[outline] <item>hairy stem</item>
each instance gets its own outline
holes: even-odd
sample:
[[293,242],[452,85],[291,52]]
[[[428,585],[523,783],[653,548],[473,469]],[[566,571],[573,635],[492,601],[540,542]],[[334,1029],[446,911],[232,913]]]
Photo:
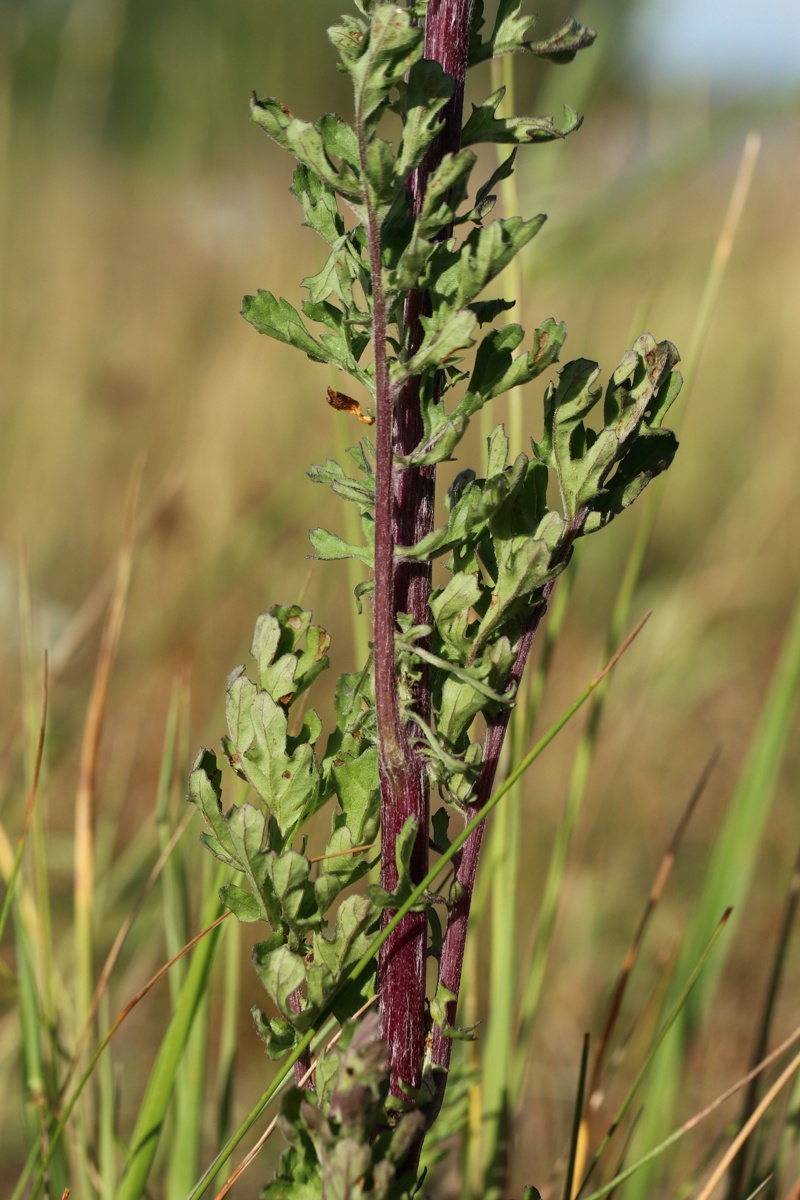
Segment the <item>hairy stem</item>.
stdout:
[[[386,308],[380,278],[380,235],[372,207],[368,202],[368,236],[373,287],[373,335],[376,371],[378,421],[376,466],[375,589],[375,681],[381,775],[382,885],[388,892],[397,888],[398,876],[393,848],[407,820],[416,822],[417,834],[411,861],[411,879],[417,883],[428,870],[429,785],[423,760],[414,751],[410,739],[412,727],[401,728],[395,674],[394,639],[397,613],[410,613],[414,624],[428,623],[431,585],[431,565],[394,560],[394,545],[412,546],[433,529],[436,472],[431,468],[394,468],[393,455],[409,455],[423,437],[419,379],[408,379],[396,397],[392,394],[386,368]],[[427,923],[425,913],[409,913],[381,950],[378,967],[382,1036],[390,1051],[392,1095],[420,1087],[425,1028],[425,970]],[[454,81],[454,93],[443,112],[443,128],[422,163],[409,180],[410,201],[415,213],[421,208],[429,175],[446,153],[459,149],[472,0],[431,0],[426,15],[425,57],[437,60]],[[428,305],[428,296],[412,291],[404,302],[405,356],[412,357],[424,336],[420,320]],[[412,696],[416,711],[427,724],[430,720],[430,692],[426,667]],[[366,150],[360,133],[363,169]],[[393,914],[384,912],[384,925]]]

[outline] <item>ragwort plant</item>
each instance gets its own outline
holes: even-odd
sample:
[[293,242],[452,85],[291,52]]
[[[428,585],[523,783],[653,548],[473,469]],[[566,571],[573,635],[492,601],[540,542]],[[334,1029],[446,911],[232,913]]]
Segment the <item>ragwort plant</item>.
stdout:
[[[447,524],[434,528],[436,467],[452,460],[473,416],[503,393],[530,383],[559,361],[567,331],[551,318],[527,337],[519,324],[496,324],[513,304],[482,293],[543,227],[545,216],[490,218],[496,185],[513,171],[517,148],[564,138],[578,129],[582,119],[568,107],[560,125],[550,117],[498,117],[502,88],[462,117],[465,75],[471,65],[516,52],[564,64],[594,41],[594,32],[571,20],[545,41],[530,40],[520,0],[501,0],[493,28],[487,29],[481,0],[429,0],[402,7],[379,0],[355,0],[354,10],[328,31],[355,94],[352,124],[331,113],[309,124],[273,98],[252,99],[252,119],[297,160],[291,189],[309,225],[331,248],[321,272],[305,280],[301,310],[263,290],[245,299],[243,313],[256,329],[355,380],[363,401],[329,388],[329,401],[376,428],[350,449],[347,468],[333,459],[311,469],[311,477],[358,510],[363,538],[357,545],[319,528],[309,534],[319,559],[356,558],[372,575],[356,589],[355,603],[372,607],[373,635],[368,660],[337,681],[335,726],[323,741],[318,713],[297,703],[328,665],[329,636],[299,605],[275,606],[256,623],[250,672],[239,667],[228,680],[225,758],[249,787],[249,800],[226,809],[215,753],[201,750],[191,775],[190,798],[203,814],[206,846],[238,874],[221,895],[237,918],[269,927],[253,958],[270,1003],[254,1017],[268,1056],[293,1064],[298,1085],[283,1099],[282,1127],[289,1144],[267,1196],[320,1195],[402,1197],[415,1191],[421,1146],[444,1100],[454,1038],[466,936],[484,825],[474,820],[492,796],[503,742],[530,650],[557,577],[567,567],[577,540],[608,525],[673,458],[678,442],[662,423],[681,385],[675,347],[644,333],[622,358],[603,393],[597,364],[582,358],[568,362],[544,391],[543,433],[512,461],[502,424],[489,437],[484,470],[462,469],[446,494]],[[328,805],[331,831],[324,858],[314,868],[305,853],[306,824]],[[446,897],[425,890],[430,854],[452,856],[453,874]],[[508,144],[510,154],[489,179],[476,182],[477,144]],[[309,1068],[312,1039],[331,1017],[343,1028],[339,1044]],[[475,826],[454,854],[449,820]],[[438,963],[438,983],[426,994],[426,963]],[[379,862],[381,882],[353,889]],[[433,587],[432,563],[439,559],[447,580]],[[442,802],[431,819],[431,790]]]

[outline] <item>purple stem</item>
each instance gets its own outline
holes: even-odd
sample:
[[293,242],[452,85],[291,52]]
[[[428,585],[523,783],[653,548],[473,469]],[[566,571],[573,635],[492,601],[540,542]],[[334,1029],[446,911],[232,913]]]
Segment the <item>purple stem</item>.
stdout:
[[[393,457],[409,455],[423,437],[419,378],[408,379],[395,397],[386,372],[386,309],[380,281],[380,234],[373,214],[368,211],[368,233],[373,292],[377,411],[374,639],[376,704],[380,763],[382,844],[381,887],[393,892],[399,882],[393,846],[409,817],[418,823],[411,863],[411,879],[417,883],[428,871],[429,789],[426,768],[410,743],[413,726],[401,727],[396,690],[394,640],[397,613],[410,613],[415,625],[429,622],[430,564],[394,559],[394,546],[412,546],[433,529],[436,472],[430,467],[396,469]],[[378,966],[381,1032],[390,1054],[392,1095],[403,1096],[404,1086],[416,1089],[421,1085],[425,1026],[425,977],[427,921],[424,913],[408,913],[380,952]],[[463,98],[473,0],[430,0],[426,16],[425,57],[437,60],[454,81],[454,93],[443,111],[444,127],[408,183],[414,213],[420,212],[429,175],[445,154],[460,147]],[[408,332],[406,355],[411,358],[423,339],[420,318],[428,305],[428,296],[413,291],[405,298],[404,321]],[[414,707],[426,723],[430,721],[430,690],[426,671],[414,689]],[[384,911],[384,925],[393,914]]]

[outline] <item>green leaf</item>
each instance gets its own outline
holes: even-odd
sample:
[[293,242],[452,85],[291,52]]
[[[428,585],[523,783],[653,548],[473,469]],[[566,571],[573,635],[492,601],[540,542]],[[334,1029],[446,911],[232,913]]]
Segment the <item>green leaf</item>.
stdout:
[[[325,913],[342,890],[356,882],[367,874],[370,868],[367,852],[353,853],[354,848],[364,843],[354,840],[350,830],[345,826],[335,828],[326,846],[324,862],[320,864],[320,872],[314,884],[316,902],[321,912]],[[372,837],[377,834],[378,822],[376,817]]]
[[520,343],[524,335],[521,326],[512,324],[488,333],[479,346],[468,389],[463,399],[450,413],[446,413],[442,404],[432,402],[425,407],[426,436],[412,454],[400,460],[405,465],[435,464],[449,459],[467,429],[470,418],[488,402],[507,391],[530,382],[557,360],[566,335],[565,325],[549,319],[533,334],[533,350],[514,358],[511,353]]
[[394,151],[391,144],[383,139],[373,138],[366,147],[366,174],[368,187],[379,222],[393,203],[400,186],[396,180]]
[[630,449],[621,460],[602,492],[594,501],[582,528],[582,533],[587,535],[600,529],[632,503],[655,476],[668,468],[677,452],[678,443],[673,431],[660,429],[648,429],[639,433]]
[[489,200],[497,184],[508,178],[513,174],[515,161],[517,153],[516,147],[499,165],[486,183],[479,188],[476,194],[475,208],[479,209]]
[[453,78],[444,72],[440,64],[432,59],[423,59],[416,62],[409,71],[405,97],[404,127],[395,169],[396,177],[399,183],[404,183],[411,171],[420,165],[427,149],[442,126],[439,114],[453,93]]
[[264,947],[270,943],[258,943],[253,950],[253,960],[256,971],[267,992],[285,1019],[299,1029],[305,1022],[302,1018],[307,1014],[293,1012],[290,1003],[291,995],[306,984],[306,967],[302,957],[292,952],[286,944],[263,953]]
[[288,606],[275,605],[268,614],[263,614],[257,619],[251,650],[251,654],[257,666],[260,689],[287,706],[296,700],[331,663],[327,654],[331,638],[323,628],[311,624],[311,613],[296,605]]
[[258,896],[246,891],[234,884],[225,884],[219,891],[220,900],[236,917],[240,922],[252,922],[264,920],[263,905]]
[[259,693],[240,667],[230,678],[226,708],[228,726],[235,756],[235,765],[242,773],[272,814],[282,835],[287,839],[314,810],[319,790],[319,777],[312,747],[307,744],[299,745],[292,754],[287,751],[287,719],[285,711],[265,692]]
[[467,307],[457,310],[442,308],[432,317],[420,316],[425,335],[418,351],[406,364],[396,363],[392,373],[395,383],[408,377],[420,374],[425,370],[441,368],[445,362],[460,350],[468,348],[475,343],[471,336],[476,324],[476,317]]
[[222,861],[235,868],[240,869],[236,857],[236,852],[222,807],[221,796],[221,772],[218,767],[215,754],[207,749],[201,749],[195,760],[189,779],[187,799],[198,808],[209,831],[203,840],[212,852]]
[[[395,842],[395,859],[397,871],[397,885],[394,891],[390,893],[375,883],[369,887],[369,893],[372,903],[382,909],[394,910],[404,903],[414,890],[414,883],[411,877],[411,860],[420,823],[414,817],[408,816]],[[418,907],[422,910],[425,906],[424,901]]]
[[[298,1040],[298,1034],[290,1022],[281,1018],[269,1018],[255,1005],[250,1011],[258,1034],[264,1043],[265,1052],[270,1059],[277,1060],[285,1058],[288,1053],[292,1051]],[[315,1192],[313,1200],[319,1200],[319,1193]],[[270,1193],[275,1196],[281,1193]]]
[[379,119],[386,106],[390,89],[401,84],[413,65],[422,55],[422,29],[412,24],[408,13],[394,4],[378,4],[373,10],[368,30],[357,43],[352,37],[349,43],[337,41],[343,64],[353,80],[357,116],[364,126],[366,139],[370,140]]
[[368,511],[374,510],[375,498],[375,479],[372,473],[359,480],[355,480],[345,472],[344,468],[338,463],[330,459],[320,466],[312,466],[308,473],[313,482],[326,484],[342,499],[354,502],[361,508]]
[[358,363],[370,336],[336,305],[327,301],[314,301],[308,299],[301,304],[305,315],[327,326],[327,331],[321,334],[319,340],[325,352],[327,362],[357,379],[365,387],[374,393],[373,370],[371,365],[361,368]]
[[352,836],[354,845],[367,843],[376,836],[376,823],[380,802],[380,790],[377,747],[371,746],[357,757],[347,755],[335,757],[331,766],[331,773],[341,808],[341,815]]
[[413,547],[406,548],[396,547],[396,554],[422,561],[439,556],[453,549],[472,545],[476,546],[485,535],[490,518],[502,507],[522,484],[526,474],[528,461],[525,455],[520,455],[511,468],[497,472],[484,480],[473,479],[464,486],[452,508],[447,526],[438,527]]
[[236,807],[228,815],[228,826],[239,868],[243,871],[253,898],[259,905],[261,920],[268,921],[274,929],[280,925],[280,908],[266,886],[266,863],[267,823],[264,813],[247,803]]
[[524,599],[526,610],[534,603],[533,595],[566,566],[561,560],[554,565],[553,560],[565,531],[564,524],[558,514],[548,513],[535,537],[515,537],[494,543],[498,571],[496,584],[491,603],[476,632],[472,654],[478,654],[487,641],[505,622],[510,612],[514,611],[520,601]]
[[244,318],[255,327],[257,331],[305,352],[312,360],[320,362],[330,362],[332,357],[319,342],[311,336],[299,315],[289,302],[282,298],[278,300],[268,291],[259,289],[256,296],[249,295],[244,297],[242,311]]
[[301,164],[295,169],[291,191],[302,205],[305,219],[303,224],[319,233],[332,247],[345,236],[345,225],[339,210],[335,191],[317,175],[305,165]]
[[[472,641],[468,646],[461,673],[457,676],[451,674],[436,682],[434,701],[438,735],[453,752],[463,755],[470,746],[466,735],[473,720],[479,713],[496,708],[500,702],[496,692],[494,697],[487,701],[485,687],[495,689],[504,688],[515,656],[508,638],[498,638],[483,656],[479,657]],[[512,690],[503,697],[505,703],[512,703],[515,697]],[[459,773],[468,774],[461,763]]]
[[527,221],[515,217],[494,221],[484,228],[475,228],[457,249],[442,245],[438,247],[431,261],[430,288],[434,298],[434,315],[439,301],[452,308],[464,308],[477,298],[486,286],[501,273],[521,249],[533,239],[545,223],[546,217],[541,214]]
[[448,1021],[446,1013],[447,1005],[456,1001],[457,997],[440,982],[438,985],[430,1006],[431,1019],[440,1029],[444,1036],[456,1039],[472,1041],[476,1040],[474,1034],[477,1024],[465,1029],[454,1026]]
[[[357,145],[353,131],[333,114],[325,115],[316,126],[294,117],[277,99],[270,97],[260,100],[253,96],[251,103],[251,116],[253,121],[264,129],[270,137],[316,175],[320,180],[346,199],[357,202],[363,200],[363,187],[357,170],[353,165],[352,147]],[[345,156],[338,167],[331,161],[330,154]]]
[[483,0],[476,0],[469,54],[469,66],[473,65],[491,58],[514,52],[529,53],[558,64],[571,62],[579,51],[592,45],[596,38],[595,30],[581,25],[572,18],[568,18],[561,27],[547,38],[535,41],[525,40],[524,35],[535,17],[521,15],[522,0],[500,0],[493,32],[485,42],[481,41],[480,30],[483,25]]
[[[678,443],[658,427],[680,386],[680,378],[673,370],[679,355],[670,342],[656,343],[651,335],[642,335],[614,372],[606,392],[603,429],[597,433],[584,422],[599,401],[600,389],[595,386],[600,371],[596,364],[582,359],[569,364],[560,373],[558,384],[549,386],[545,395],[545,426],[541,442],[534,444],[535,455],[557,473],[565,517],[575,527],[588,520],[590,512],[601,512],[601,519],[591,518],[589,531],[595,530],[633,500],[653,475],[668,465]],[[650,445],[639,439],[650,437]],[[657,423],[651,434],[651,422]]]
[[482,591],[477,574],[471,572],[455,574],[443,588],[437,588],[430,595],[430,609],[437,631],[445,646],[461,660],[465,660],[470,640],[467,630],[470,619],[469,610],[478,604],[482,595]]
[[505,87],[500,87],[488,97],[482,105],[472,105],[472,112],[462,131],[462,145],[467,146],[483,142],[491,142],[505,144],[522,144],[544,142],[563,139],[580,128],[583,118],[568,105],[564,105],[564,125],[560,130],[551,116],[497,118],[495,114],[505,94]]
[[470,56],[471,63],[494,57],[521,47],[524,43],[523,36],[535,19],[533,15],[521,15],[522,0],[500,0],[493,31],[488,41],[480,48],[479,57]]
[[309,531],[309,538],[318,558],[325,560],[335,560],[353,558],[372,568],[374,556],[373,546],[359,546],[345,541],[337,535],[320,528],[316,528]]
[[310,879],[310,862],[304,855],[288,850],[280,854],[270,853],[266,859],[266,870],[277,898],[280,903],[283,918],[291,930],[302,935],[314,928],[319,928],[322,922],[322,916],[315,898],[314,884]]
[[336,988],[343,975],[354,963],[358,962],[370,944],[378,921],[378,913],[369,899],[362,895],[352,895],[345,898],[337,909],[335,925],[329,936],[317,931],[313,936],[313,963],[307,971],[309,1001],[316,1006],[324,1004]]

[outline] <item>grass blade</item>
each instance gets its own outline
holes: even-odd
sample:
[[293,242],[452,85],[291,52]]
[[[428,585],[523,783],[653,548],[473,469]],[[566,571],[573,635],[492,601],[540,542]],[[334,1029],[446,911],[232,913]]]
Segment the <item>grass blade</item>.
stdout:
[[723,915],[662,1026],[620,1107],[592,1159],[576,1196],[581,1195],[614,1134],[619,1127],[642,1083],[655,1056],[686,1005],[689,997],[731,915],[729,908]]
[[576,1167],[584,1106],[585,1087],[587,1078],[590,1037],[588,1033],[584,1036],[576,1099],[573,1116],[573,1122],[568,1163],[563,1194],[564,1200],[574,1200],[574,1182],[576,1174]]
[[765,1070],[786,1053],[800,1038],[800,1026],[778,1047],[772,1052],[754,1069],[718,1096],[701,1111],[695,1114],[659,1144],[618,1174],[602,1187],[591,1193],[585,1200],[601,1200],[648,1165],[655,1161],[685,1136],[696,1128],[722,1105],[750,1082],[752,1078]]
[[[705,875],[703,889],[691,919],[676,966],[675,978],[680,978],[695,958],[714,923],[714,914],[731,905],[741,910],[751,882],[755,865],[789,739],[800,686],[800,600],[799,596],[778,662],[746,760],[712,850]],[[650,1081],[650,1093],[654,1100],[646,1110],[641,1124],[641,1138],[644,1145],[657,1143],[671,1123],[686,1050],[691,1034],[698,1029],[708,1012],[730,950],[723,950],[711,963],[698,988],[678,1020]],[[646,1172],[639,1180],[641,1198],[653,1195],[654,1183]]]

